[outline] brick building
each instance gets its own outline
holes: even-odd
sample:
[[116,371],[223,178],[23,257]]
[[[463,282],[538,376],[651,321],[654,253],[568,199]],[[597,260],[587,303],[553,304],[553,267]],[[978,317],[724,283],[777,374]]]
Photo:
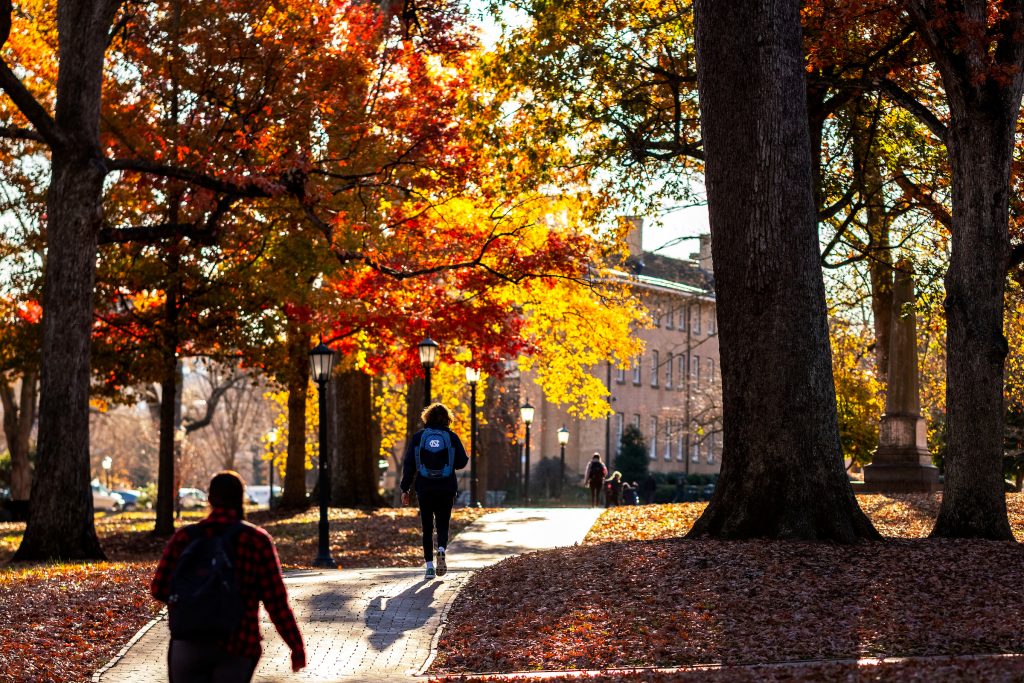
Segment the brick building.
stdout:
[[614,415],[604,421],[570,418],[563,409],[545,400],[538,386],[527,376],[520,378],[520,395],[536,407],[536,416],[531,431],[531,461],[536,464],[544,457],[558,457],[557,430],[564,425],[571,434],[566,450],[566,477],[581,479],[586,466],[595,450],[607,461],[606,453],[612,452],[612,467],[623,429],[630,423],[639,427],[648,445],[651,472],[712,474],[719,472],[721,449],[721,402],[718,342],[709,235],[700,236],[700,251],[685,260],[642,251],[642,221],[638,219],[629,238],[630,256],[626,269],[615,274],[632,285],[651,312],[654,327],[636,331],[645,343],[644,356],[635,360],[630,369],[623,370],[606,365],[595,369],[610,388]]

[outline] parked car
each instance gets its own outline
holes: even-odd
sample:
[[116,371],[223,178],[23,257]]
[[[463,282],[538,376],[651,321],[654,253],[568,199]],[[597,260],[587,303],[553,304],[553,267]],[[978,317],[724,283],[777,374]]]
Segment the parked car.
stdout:
[[179,504],[182,509],[194,509],[204,507],[207,503],[208,498],[206,493],[200,489],[183,487],[179,489]]
[[124,508],[124,499],[119,495],[111,491],[95,480],[91,484],[93,500],[93,505],[95,510],[109,512],[116,512]]
[[140,490],[115,490],[114,493],[120,495],[124,502],[124,510],[135,510],[138,506],[138,500],[141,494]]
[[[270,486],[266,485],[255,485],[245,487],[248,495],[249,501],[253,504],[261,506],[269,506],[270,498]],[[280,499],[283,492],[282,486],[274,485],[273,490],[275,499]]]

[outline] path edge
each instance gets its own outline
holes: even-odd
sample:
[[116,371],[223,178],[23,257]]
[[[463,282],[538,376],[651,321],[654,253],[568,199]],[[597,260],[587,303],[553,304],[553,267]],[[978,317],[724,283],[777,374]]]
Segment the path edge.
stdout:
[[142,627],[121,649],[117,654],[106,663],[103,667],[96,671],[90,679],[91,683],[100,683],[101,677],[123,659],[131,647],[137,643],[143,637],[158,623],[164,621],[167,614],[167,609],[165,605],[157,615]]
[[427,671],[437,656],[439,648],[439,642],[442,635],[448,624],[448,617],[452,607],[461,594],[478,570],[469,570],[466,577],[456,591],[454,596],[448,602],[440,614],[438,627],[432,638],[429,652],[426,661],[419,669],[412,673],[413,677],[420,678],[427,676]]

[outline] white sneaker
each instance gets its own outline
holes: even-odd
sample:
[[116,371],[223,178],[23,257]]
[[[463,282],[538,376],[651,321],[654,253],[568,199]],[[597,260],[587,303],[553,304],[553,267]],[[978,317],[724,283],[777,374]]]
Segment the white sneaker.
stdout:
[[437,550],[436,565],[436,576],[442,576],[446,573],[447,569],[446,564],[446,551],[441,549]]

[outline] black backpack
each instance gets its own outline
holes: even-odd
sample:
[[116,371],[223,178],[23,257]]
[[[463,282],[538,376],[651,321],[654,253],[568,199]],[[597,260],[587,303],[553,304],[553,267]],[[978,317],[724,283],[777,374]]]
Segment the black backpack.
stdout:
[[189,543],[179,558],[171,578],[169,605],[169,625],[172,638],[182,640],[224,639],[238,629],[244,613],[244,602],[239,587],[239,578],[235,566],[233,549],[238,536],[244,526],[240,521],[229,525],[219,534],[208,536],[203,526],[195,525],[187,528]]
[[[420,440],[414,451],[417,472],[423,477],[429,479],[443,479],[451,476],[454,470],[454,451],[449,433],[443,430],[427,428],[422,431]],[[447,463],[440,469],[430,469],[421,461],[421,451],[433,454],[438,454],[445,450],[447,451]],[[436,461],[436,457],[431,459]]]

